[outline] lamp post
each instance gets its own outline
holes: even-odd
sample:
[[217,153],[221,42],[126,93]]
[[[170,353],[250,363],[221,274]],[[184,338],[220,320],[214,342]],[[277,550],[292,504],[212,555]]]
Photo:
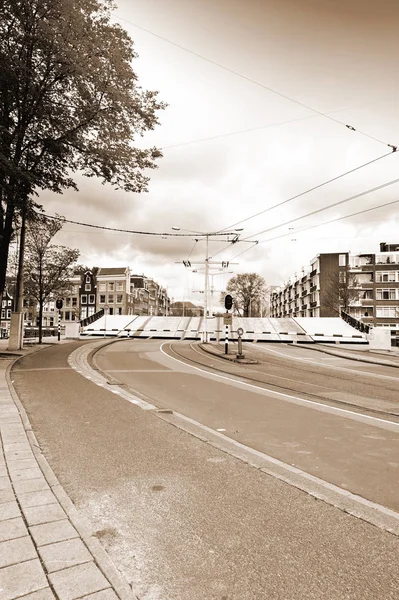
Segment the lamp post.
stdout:
[[104,305],[104,339],[106,336],[106,316],[109,309],[109,307],[108,305]]
[[[238,241],[239,235],[236,233],[244,230],[241,228],[230,231],[201,232],[197,231],[182,229],[178,227],[172,227],[172,230],[177,231],[185,231],[190,234],[200,236],[205,239],[206,244],[205,255],[205,262],[199,264],[204,264],[205,283],[204,281],[204,304],[203,327],[203,342],[208,342],[208,300],[209,278],[209,267],[210,263],[209,250],[209,238],[215,237],[220,239],[215,241],[222,241],[220,238],[234,236],[233,240],[228,239],[223,241],[234,243]],[[185,266],[190,267],[192,263],[188,260],[183,262]],[[233,265],[237,263],[229,263]],[[197,238],[196,241],[200,241]]]

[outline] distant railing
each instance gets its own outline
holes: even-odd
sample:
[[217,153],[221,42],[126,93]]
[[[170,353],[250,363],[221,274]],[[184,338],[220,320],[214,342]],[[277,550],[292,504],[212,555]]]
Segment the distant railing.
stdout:
[[341,318],[354,328],[364,333],[369,333],[370,329],[370,327],[361,321],[355,318],[343,311],[341,311]]
[[104,316],[104,310],[102,307],[101,309],[92,315],[89,316],[84,319],[80,320],[80,325],[81,327],[85,327],[89,325],[103,316]]

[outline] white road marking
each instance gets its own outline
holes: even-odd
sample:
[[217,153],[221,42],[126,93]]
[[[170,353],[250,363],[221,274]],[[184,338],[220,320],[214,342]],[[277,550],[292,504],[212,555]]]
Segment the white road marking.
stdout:
[[389,425],[389,429],[395,431],[399,430],[399,423],[392,421],[358,413],[353,411],[336,407],[316,401],[308,400],[299,397],[284,393],[275,391],[268,388],[258,386],[223,375],[216,374],[201,368],[189,364],[167,354],[162,347],[168,343],[164,342],[160,348],[161,352],[170,359],[182,364],[188,368],[202,372],[212,377],[228,381],[237,385],[256,390],[262,392],[291,400],[297,403],[309,406],[314,408],[318,406],[324,409],[328,412],[336,413],[341,416],[348,417],[354,420],[361,421],[379,426],[384,425]]

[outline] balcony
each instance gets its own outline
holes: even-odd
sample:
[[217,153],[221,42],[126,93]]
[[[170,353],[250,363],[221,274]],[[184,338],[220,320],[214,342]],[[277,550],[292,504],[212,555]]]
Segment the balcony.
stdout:
[[306,310],[307,308],[307,304],[303,304],[301,308],[301,310]]
[[310,302],[310,308],[312,308],[316,307],[318,303],[316,302],[318,301],[314,301]]
[[317,268],[315,269],[312,271],[311,270],[310,277],[314,277],[317,273]]
[[301,279],[301,283],[307,282],[306,281],[308,277],[307,275],[303,276]]
[[317,287],[317,285],[313,285],[310,287],[310,291],[311,293],[316,291]]
[[303,297],[307,295],[308,295],[309,292],[306,290],[304,290],[301,295]]

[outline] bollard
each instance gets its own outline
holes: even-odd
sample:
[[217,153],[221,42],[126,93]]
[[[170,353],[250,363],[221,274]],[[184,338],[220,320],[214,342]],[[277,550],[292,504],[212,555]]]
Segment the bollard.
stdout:
[[236,356],[238,359],[245,358],[245,355],[243,355],[242,350],[242,338],[243,330],[242,328],[238,328],[237,332],[238,336],[238,352]]

